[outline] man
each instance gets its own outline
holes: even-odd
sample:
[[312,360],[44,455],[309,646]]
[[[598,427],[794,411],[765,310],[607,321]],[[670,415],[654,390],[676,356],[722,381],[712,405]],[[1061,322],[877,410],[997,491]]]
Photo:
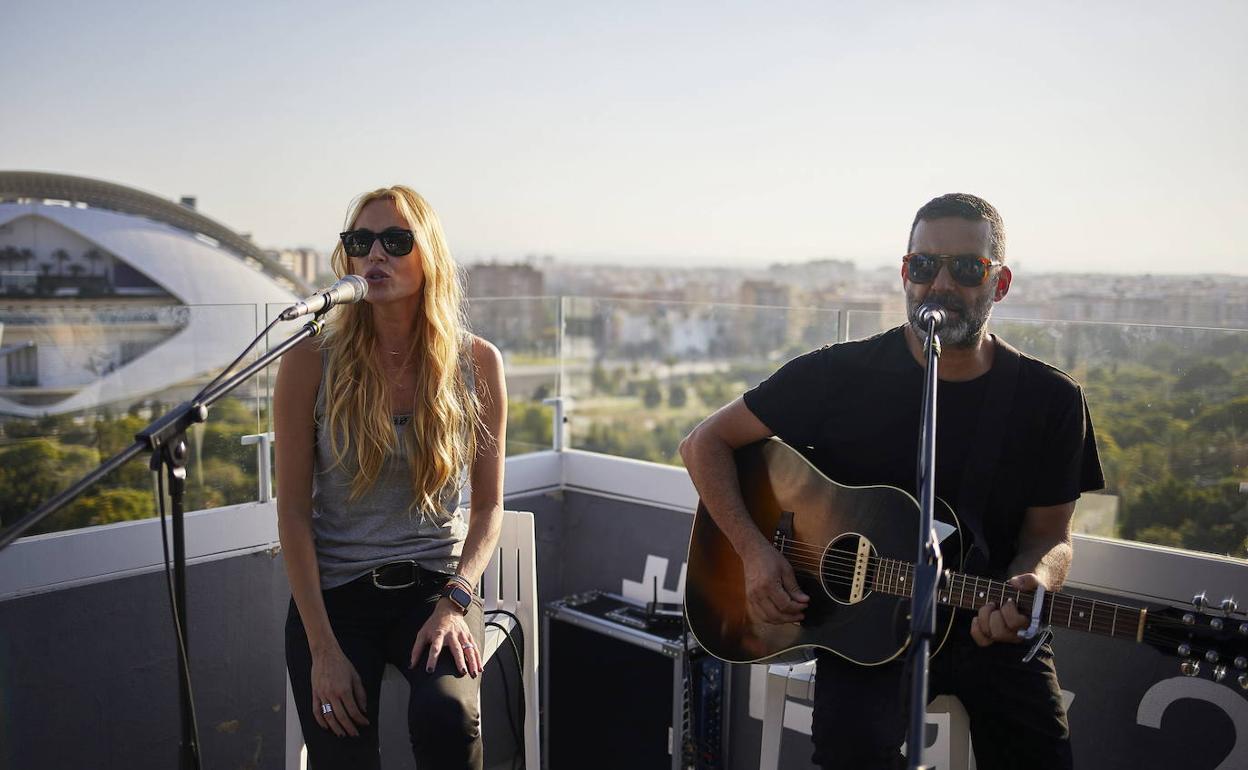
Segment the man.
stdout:
[[[1070,522],[1079,493],[1104,486],[1092,428],[1080,387],[1063,372],[1014,351],[985,329],[993,304],[1007,295],[1013,275],[1004,262],[1004,227],[996,209],[975,195],[949,194],[930,201],[916,213],[901,273],[910,323],[866,340],[825,347],[789,362],[764,382],[707,418],[682,443],[681,454],[708,511],[743,560],[749,612],[768,624],[801,622],[809,603],[790,566],[748,517],[737,480],[732,450],[773,435],[805,454],[824,474],[845,485],[888,484],[916,493],[915,482],[924,358],[924,330],[916,313],[924,302],[942,306],[949,315],[940,335],[936,492],[967,520],[976,545],[965,571],[1008,580],[1019,589],[1060,589],[1071,562]],[[972,619],[959,616],[942,651],[932,659],[929,694],[954,693],[967,709],[979,767],[1071,767],[1069,732],[1051,651],[1046,643],[1028,664],[1018,631],[1031,623],[1012,603],[984,605]],[[813,722],[814,762],[825,768],[883,768],[899,766],[906,727],[907,671],[903,660],[863,668],[828,652],[819,655]]]

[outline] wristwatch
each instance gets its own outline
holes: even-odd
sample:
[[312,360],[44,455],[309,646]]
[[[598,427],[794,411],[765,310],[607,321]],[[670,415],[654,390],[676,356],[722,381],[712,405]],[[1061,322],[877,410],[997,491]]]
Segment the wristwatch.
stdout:
[[454,607],[462,614],[466,615],[471,605],[472,597],[470,593],[462,587],[458,581],[450,580],[443,588],[440,593],[440,596],[449,600]]

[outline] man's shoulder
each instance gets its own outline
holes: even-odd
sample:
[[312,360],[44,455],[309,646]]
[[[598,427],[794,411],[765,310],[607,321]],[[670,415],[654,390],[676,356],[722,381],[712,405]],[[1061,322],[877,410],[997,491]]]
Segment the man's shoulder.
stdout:
[[818,355],[832,361],[869,361],[880,355],[895,354],[899,347],[904,348],[904,327],[899,326],[878,333],[869,337],[829,345],[812,352],[810,355]]
[[1054,365],[1036,357],[1012,348],[1018,354],[1020,361],[1020,372],[1034,387],[1051,388],[1057,390],[1078,391],[1081,387],[1078,381],[1068,373]]

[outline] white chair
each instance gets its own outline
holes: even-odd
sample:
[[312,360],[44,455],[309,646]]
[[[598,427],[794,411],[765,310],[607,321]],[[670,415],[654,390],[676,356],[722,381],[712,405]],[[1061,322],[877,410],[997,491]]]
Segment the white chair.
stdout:
[[[480,589],[487,621],[497,622],[510,632],[515,630],[515,621],[503,614],[490,615],[491,610],[504,610],[518,617],[523,634],[523,670],[524,720],[522,728],[526,767],[535,770],[540,769],[538,667],[540,658],[538,644],[538,601],[536,589],[535,536],[534,516],[529,512],[504,511],[498,546],[482,577]],[[303,770],[306,766],[306,750],[288,679],[286,703],[286,770]],[[482,653],[486,662],[502,647],[511,647],[501,630],[487,625]],[[383,681],[383,693],[389,688],[401,688],[405,701],[407,682],[394,666],[387,666]]]
[[[813,701],[814,661],[797,665],[773,665],[767,667],[763,727],[760,752],[760,770],[777,770],[779,766],[781,743],[785,721],[786,704],[790,697],[803,701]],[[926,723],[937,728],[936,742],[924,752],[924,761],[938,770],[976,770],[969,732],[969,719],[960,701],[952,696],[943,695],[935,698],[927,709]],[[797,728],[809,734],[809,708],[802,712],[807,721]]]

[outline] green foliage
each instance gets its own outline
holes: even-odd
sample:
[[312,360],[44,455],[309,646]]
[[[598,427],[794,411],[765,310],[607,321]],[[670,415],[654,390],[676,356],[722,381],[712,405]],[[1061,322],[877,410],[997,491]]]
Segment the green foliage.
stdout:
[[507,435],[506,454],[511,455],[540,450],[549,449],[553,446],[553,408],[540,403],[517,401],[509,401],[508,406]]
[[686,388],[682,385],[678,383],[670,386],[668,399],[670,407],[677,408],[683,408],[686,404],[688,398]]
[[653,409],[659,406],[662,402],[662,394],[657,381],[652,378],[645,386],[642,393],[642,401],[644,406],[648,409]]

